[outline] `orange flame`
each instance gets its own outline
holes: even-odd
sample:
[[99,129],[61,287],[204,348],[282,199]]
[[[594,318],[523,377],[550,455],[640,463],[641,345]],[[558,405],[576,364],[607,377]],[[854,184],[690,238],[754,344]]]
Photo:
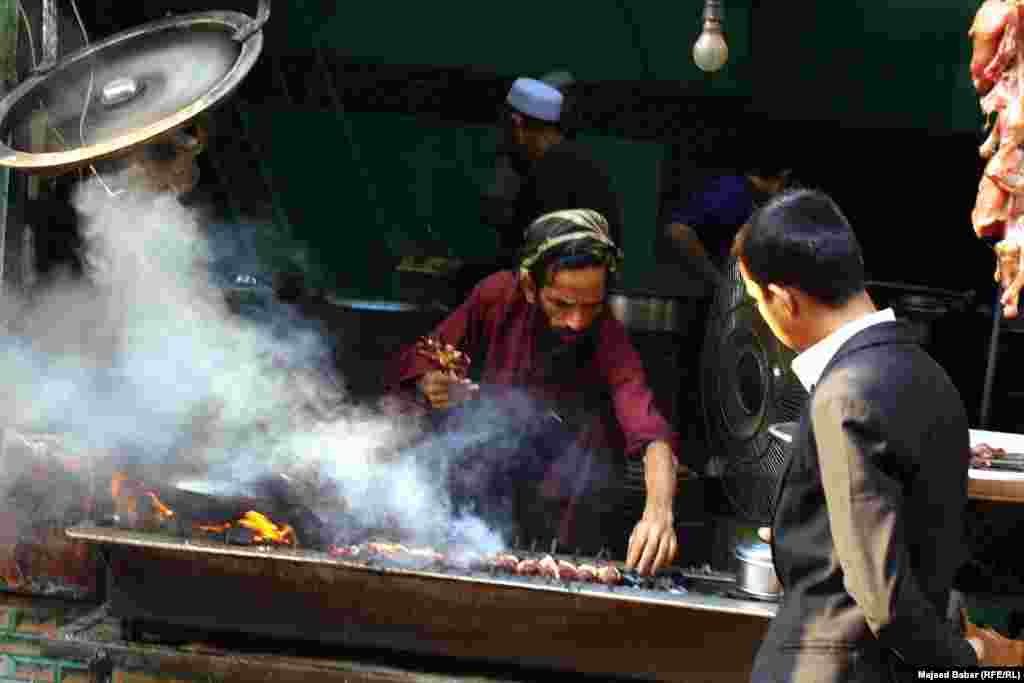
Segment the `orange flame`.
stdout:
[[150,491],[145,494],[150,497],[155,509],[160,517],[167,519],[175,516],[174,511],[165,505],[154,492]]
[[111,479],[111,495],[119,514],[127,514],[133,516],[137,514],[137,507],[135,497],[130,494],[131,481],[127,475],[123,472],[118,471],[114,473]]
[[[222,533],[234,526],[244,527],[254,532],[253,543],[270,543],[293,546],[298,545],[294,528],[286,524],[278,525],[263,514],[255,511],[248,511],[240,519],[220,524],[195,524],[195,530],[211,533]],[[137,496],[143,495],[149,498],[154,513],[163,521],[176,517],[176,513],[160,499],[155,491],[147,491],[143,494],[139,493],[141,488],[133,488],[139,485],[125,473],[119,471],[112,474],[110,488],[111,494],[121,513],[128,512],[135,514],[137,510]]]
[[291,526],[286,524],[279,526],[264,515],[254,511],[249,511],[238,521],[239,525],[257,532],[256,542],[267,541],[284,545],[295,545],[295,534]]
[[116,500],[120,497],[122,487],[128,478],[127,475],[122,472],[115,472],[111,479],[111,497]]
[[292,527],[286,524],[278,525],[261,513],[254,511],[248,511],[236,523],[229,522],[221,524],[197,525],[198,530],[213,533],[223,533],[236,524],[241,527],[257,532],[253,539],[254,543],[267,542],[282,545],[296,545],[295,533]]

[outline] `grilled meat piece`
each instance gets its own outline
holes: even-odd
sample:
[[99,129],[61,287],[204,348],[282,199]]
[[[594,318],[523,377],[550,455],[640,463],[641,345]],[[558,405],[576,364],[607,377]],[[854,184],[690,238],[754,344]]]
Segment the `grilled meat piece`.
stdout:
[[970,467],[983,468],[990,467],[993,458],[1007,455],[1005,449],[999,448],[995,448],[987,444],[980,444],[971,448],[970,455]]
[[978,93],[983,94],[992,87],[993,79],[987,75],[995,59],[1002,49],[1004,56],[1011,46],[1007,45],[1004,49],[1002,45],[1007,26],[1015,18],[1016,9],[1002,0],[986,0],[979,9],[969,30],[968,34],[972,41],[972,57],[970,67],[972,80]]
[[515,570],[516,574],[526,576],[531,576],[541,574],[539,560],[527,558],[520,561]]
[[408,553],[408,549],[404,546],[396,543],[374,542],[370,542],[366,544],[368,552],[375,554],[393,556]]
[[491,562],[491,566],[496,569],[516,573],[520,560],[516,556],[508,554],[500,554],[495,556]]
[[560,570],[558,562],[550,555],[546,555],[538,562],[539,571],[542,576],[558,579],[560,578]]
[[417,353],[433,361],[436,367],[441,370],[452,373],[459,378],[465,378],[468,373],[471,362],[469,355],[453,346],[435,337],[423,337],[417,344]]
[[559,576],[558,578],[563,581],[581,581],[577,567],[571,563],[560,559],[557,563],[558,567]]
[[619,585],[622,581],[622,574],[614,565],[608,565],[598,570],[598,581],[607,585]]

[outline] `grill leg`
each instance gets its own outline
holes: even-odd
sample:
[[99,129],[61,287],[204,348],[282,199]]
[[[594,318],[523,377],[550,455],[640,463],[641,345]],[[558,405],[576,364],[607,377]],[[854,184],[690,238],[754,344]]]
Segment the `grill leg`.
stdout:
[[108,653],[104,650],[100,650],[88,661],[88,668],[91,683],[112,683],[113,677],[113,663]]
[[121,619],[121,634],[123,640],[132,643],[141,641],[142,630],[138,620],[129,618]]
[[1002,291],[997,285],[995,299],[993,306],[993,319],[982,399],[980,415],[980,423],[982,428],[988,428],[990,424],[991,397],[994,383],[995,371],[998,358],[998,350],[999,336],[1002,318],[1002,307],[1000,302]]

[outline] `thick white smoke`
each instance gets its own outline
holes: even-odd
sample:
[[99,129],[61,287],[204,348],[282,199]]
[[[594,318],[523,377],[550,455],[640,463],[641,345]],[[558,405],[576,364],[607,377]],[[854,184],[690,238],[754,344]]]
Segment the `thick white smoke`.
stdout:
[[397,526],[412,540],[436,543],[455,529],[484,552],[501,548],[501,538],[472,520],[455,519],[443,473],[446,447],[424,445],[402,458],[399,449],[416,436],[413,429],[346,399],[343,382],[330,368],[330,350],[318,327],[282,305],[259,320],[232,313],[211,271],[213,254],[199,215],[169,195],[152,196],[135,190],[113,199],[96,187],[85,184],[74,199],[82,220],[90,284],[57,285],[30,303],[4,301],[4,311],[22,310],[0,342],[0,417],[15,428],[56,432],[86,452],[127,462],[153,481],[217,494],[244,493],[244,485],[269,476],[287,476],[312,510],[327,517],[340,510],[368,528]]

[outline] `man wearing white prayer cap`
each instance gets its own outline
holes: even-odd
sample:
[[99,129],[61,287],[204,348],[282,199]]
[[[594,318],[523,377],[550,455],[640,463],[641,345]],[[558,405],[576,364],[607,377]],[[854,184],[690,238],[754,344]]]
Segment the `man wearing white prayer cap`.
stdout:
[[507,147],[515,164],[526,178],[518,199],[518,215],[514,233],[518,236],[536,218],[549,212],[575,208],[585,208],[597,211],[608,221],[613,241],[621,243],[621,205],[608,172],[582,145],[566,138],[563,128],[564,96],[559,90],[545,82],[519,77],[513,84],[506,99],[505,131]]
[[582,145],[566,137],[563,125],[565,102],[564,94],[551,84],[531,78],[516,78],[506,97],[502,120],[504,143],[501,151],[509,155],[513,167],[523,178],[513,214],[505,223],[497,225],[500,239],[499,256],[500,267],[508,267],[516,262],[523,243],[524,230],[539,216],[555,211],[585,208],[599,212],[609,224],[611,237],[617,243],[621,241],[622,220],[620,199],[613,189],[610,174]]

